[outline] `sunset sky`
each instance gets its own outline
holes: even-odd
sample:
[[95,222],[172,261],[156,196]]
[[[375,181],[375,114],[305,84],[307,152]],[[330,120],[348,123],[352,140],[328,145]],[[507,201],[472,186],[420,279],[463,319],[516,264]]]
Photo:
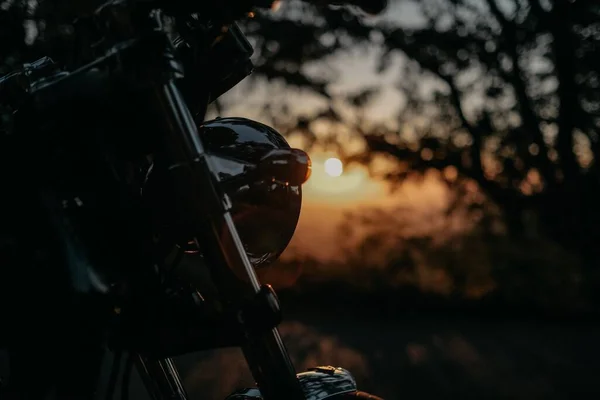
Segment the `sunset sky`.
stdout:
[[[311,178],[304,187],[302,212],[296,233],[284,256],[308,255],[324,260],[340,258],[344,238],[340,236],[339,229],[347,213],[373,208],[391,209],[402,206],[414,208],[415,213],[429,214],[433,212],[442,212],[446,207],[447,195],[444,187],[434,179],[427,179],[422,183],[411,183],[392,193],[388,185],[384,182],[371,178],[367,169],[361,166],[352,165],[338,177],[329,176],[325,171],[324,161],[335,155],[315,152],[312,156],[314,164]],[[361,227],[355,226],[355,234],[361,235]]]
[[[334,151],[317,148],[306,149],[306,145],[300,137],[288,137],[291,146],[308,150],[313,162],[313,174],[303,189],[303,208],[296,233],[284,256],[309,255],[323,260],[339,258],[341,254],[341,244],[338,229],[346,214],[369,208],[415,207],[416,212],[440,212],[444,209],[447,199],[445,188],[434,179],[427,179],[421,184],[409,184],[392,194],[387,183],[372,178],[365,167],[358,165],[345,166],[341,176],[331,177],[325,171],[324,164],[327,159],[341,157]],[[401,68],[391,68],[383,74],[374,74],[377,50],[376,46],[365,56],[364,49],[334,55],[321,64],[307,67],[307,72],[318,74],[328,71],[336,76],[328,89],[333,93],[354,92],[362,88],[377,86],[382,88],[379,94],[366,109],[366,114],[370,121],[384,122],[392,121],[403,103],[403,98],[394,85],[400,78]],[[267,85],[250,85],[247,81],[241,83],[222,98],[226,111],[223,115],[246,117],[267,123],[261,109],[267,100],[276,103],[285,101],[295,115],[310,115],[314,110],[328,105],[324,99],[304,93],[293,93],[297,100],[289,105],[288,93],[275,83]],[[392,3],[384,15],[366,21],[386,20],[413,27],[423,24],[424,19],[415,2],[409,0]],[[329,126],[323,126],[316,129],[321,137],[335,135],[345,146],[344,151],[353,151],[363,143],[354,135]],[[396,61],[400,64],[404,61],[400,58]],[[209,114],[209,118],[217,115]]]
[[[312,176],[303,187],[303,202],[301,214],[297,229],[293,239],[282,257],[310,256],[324,261],[339,259],[342,255],[342,246],[339,229],[347,213],[376,208],[380,208],[390,210],[395,207],[405,207],[414,208],[415,215],[424,214],[430,219],[432,213],[442,213],[445,209],[448,199],[446,189],[435,177],[429,177],[421,183],[411,182],[392,192],[388,183],[370,176],[369,170],[364,166],[356,164],[344,165],[340,176],[331,176],[326,172],[325,163],[328,159],[341,157],[337,152],[317,147],[307,149],[303,140],[299,137],[287,137],[291,146],[308,151],[313,164]],[[260,107],[245,106],[236,102],[225,115],[244,117],[261,120]],[[340,136],[348,149],[358,146],[356,142]],[[381,165],[387,168],[392,165],[379,159]],[[357,226],[355,234],[360,236],[361,228]],[[337,135],[337,132],[323,132],[323,134]],[[428,229],[425,225],[414,229]]]

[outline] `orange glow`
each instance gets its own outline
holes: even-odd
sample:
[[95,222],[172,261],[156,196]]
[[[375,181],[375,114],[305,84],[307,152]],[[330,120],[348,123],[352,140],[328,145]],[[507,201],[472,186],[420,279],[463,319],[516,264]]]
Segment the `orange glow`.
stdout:
[[313,166],[312,160],[308,154],[306,155],[308,160],[306,174],[304,182],[305,183],[309,180],[312,175],[312,170]]
[[271,6],[271,10],[274,11],[278,11],[281,6],[281,1],[279,0],[274,0]]
[[377,199],[381,199],[385,192],[385,187],[381,183],[374,180],[370,177],[368,171],[363,166],[352,166],[345,170],[341,161],[335,157],[330,157],[326,154],[311,154],[312,164],[312,173],[309,181],[303,185],[303,196],[306,202],[322,204],[349,205],[355,205]]
[[[311,154],[313,168],[311,178],[303,187],[303,204],[298,226],[292,241],[282,256],[283,260],[288,261],[296,257],[306,255],[321,260],[340,260],[344,255],[344,246],[350,246],[361,238],[368,232],[359,225],[353,226],[353,239],[340,236],[339,227],[346,219],[346,213],[353,213],[374,208],[390,211],[398,207],[412,209],[411,217],[402,234],[408,237],[438,230],[444,220],[442,216],[450,199],[445,185],[438,176],[426,176],[424,180],[409,181],[394,193],[390,193],[390,186],[381,180],[373,178],[364,166],[353,164],[347,165],[341,176],[333,177],[328,174],[325,164],[331,159],[337,159],[336,155],[322,151]],[[440,214],[440,218],[431,217]]]
[[309,180],[312,175],[312,164],[309,164],[306,173],[304,183],[305,183]]

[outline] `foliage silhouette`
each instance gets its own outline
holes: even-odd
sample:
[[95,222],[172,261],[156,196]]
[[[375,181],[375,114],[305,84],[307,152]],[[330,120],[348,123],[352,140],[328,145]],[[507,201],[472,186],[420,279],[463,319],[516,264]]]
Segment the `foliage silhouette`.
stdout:
[[[403,180],[409,171],[425,171],[430,168],[442,170],[448,166],[456,167],[460,176],[474,180],[485,193],[506,212],[512,232],[518,234],[523,228],[523,213],[532,209],[539,213],[540,229],[565,246],[581,251],[593,251],[592,238],[598,218],[597,206],[598,168],[594,160],[600,155],[597,56],[600,8],[589,2],[524,0],[475,2],[466,0],[419,1],[420,10],[426,21],[422,27],[407,29],[389,22],[367,23],[346,10],[318,10],[291,6],[280,14],[262,16],[250,25],[249,34],[258,36],[259,59],[257,73],[316,91],[330,98],[334,97],[327,89],[327,82],[303,73],[304,64],[354,46],[380,47],[379,65],[381,70],[398,67],[392,57],[400,52],[407,60],[398,89],[406,96],[406,105],[398,112],[396,129],[343,120],[365,136],[370,151],[392,155],[408,167],[389,174],[389,178]],[[374,95],[372,87],[346,98],[346,102],[358,108],[364,107]],[[341,119],[334,106],[316,118]],[[417,83],[424,80],[432,81],[433,89],[423,94]],[[405,136],[409,130],[414,133],[418,146]],[[427,121],[414,122],[424,115]]]
[[[370,161],[378,153],[397,160],[397,167],[385,173],[385,177],[397,184],[435,169],[450,188],[459,192],[464,185],[473,181],[494,207],[478,202],[460,205],[485,212],[499,209],[507,232],[499,236],[480,224],[475,235],[487,242],[489,259],[494,257],[493,276],[507,285],[506,293],[518,287],[523,296],[550,301],[551,294],[562,290],[567,297],[578,291],[590,290],[598,280],[596,231],[600,221],[600,179],[597,160],[600,155],[600,78],[598,71],[600,36],[600,8],[594,2],[527,0],[424,0],[411,3],[418,9],[411,27],[390,18],[365,19],[346,9],[318,9],[292,2],[277,13],[262,13],[246,27],[258,47],[256,77],[278,80],[326,98],[325,106],[311,116],[291,114],[286,107],[265,107],[275,123],[284,130],[306,134],[313,142],[319,140],[314,125],[323,120],[345,125],[365,139],[365,152],[346,156],[346,161]],[[334,90],[335,75],[311,72],[307,66],[329,63],[331,59],[357,50],[376,58],[374,74],[382,74],[394,68],[400,72],[396,88],[405,101],[387,123],[373,123],[368,116],[368,108],[387,87],[365,84],[362,89],[349,93]],[[370,235],[353,254],[354,260],[367,261],[380,241],[390,239],[391,232]],[[431,238],[408,241],[405,237],[395,241],[414,251],[432,250]],[[560,258],[555,269],[547,254]],[[389,259],[390,273],[398,263]],[[502,245],[509,237],[511,250]],[[499,262],[497,252],[508,257]],[[445,259],[455,251],[451,245]],[[348,225],[362,223],[354,218]]]
[[[599,273],[594,266],[600,255],[594,239],[600,218],[600,181],[597,159],[600,155],[600,86],[598,48],[600,36],[600,8],[592,2],[552,0],[422,0],[417,2],[405,1],[392,2],[391,9],[411,2],[415,18],[409,26],[395,19],[402,11],[391,11],[387,18],[365,18],[347,8],[318,8],[296,1],[287,1],[278,12],[257,12],[255,18],[242,23],[256,48],[255,79],[277,80],[325,99],[325,105],[312,115],[296,115],[289,104],[267,104],[266,109],[279,129],[290,132],[302,132],[316,142],[315,124],[324,121],[343,125],[365,139],[366,152],[346,155],[346,161],[369,161],[378,153],[396,159],[397,167],[385,172],[385,177],[398,183],[435,169],[450,188],[460,194],[462,187],[474,181],[494,207],[479,201],[462,204],[465,196],[456,195],[457,207],[467,207],[480,214],[500,209],[509,236],[526,247],[531,236],[545,239],[583,258],[590,287]],[[2,1],[0,11],[0,70],[3,74],[19,64],[47,54],[69,64],[65,56],[74,39],[71,34],[74,16],[93,10],[97,2],[42,1],[38,2]],[[384,91],[384,84],[367,84],[353,92],[334,90],[335,75],[325,67],[336,55],[355,51],[375,57],[375,74],[397,69],[399,76],[395,89],[404,98],[397,112],[384,123],[370,121],[367,109]],[[481,226],[478,235],[491,243],[498,238]],[[31,44],[26,32],[36,25],[38,38]],[[414,242],[414,248],[432,245]],[[317,64],[319,73],[308,71]]]

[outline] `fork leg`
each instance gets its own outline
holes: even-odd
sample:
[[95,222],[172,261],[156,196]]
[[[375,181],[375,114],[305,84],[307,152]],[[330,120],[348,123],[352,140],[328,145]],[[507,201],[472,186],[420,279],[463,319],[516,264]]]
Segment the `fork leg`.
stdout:
[[172,359],[170,358],[155,360],[150,360],[138,355],[135,361],[138,371],[149,394],[153,400],[187,400],[188,396],[184,388],[178,371]]

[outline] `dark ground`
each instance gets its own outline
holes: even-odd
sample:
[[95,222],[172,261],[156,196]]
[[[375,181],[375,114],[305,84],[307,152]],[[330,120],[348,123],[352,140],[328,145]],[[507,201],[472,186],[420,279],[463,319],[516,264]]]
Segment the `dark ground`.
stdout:
[[[600,329],[591,325],[563,326],[546,322],[538,323],[521,320],[488,320],[484,322],[466,318],[407,317],[394,321],[371,319],[366,314],[357,319],[338,314],[314,314],[290,315],[291,320],[281,328],[298,366],[305,367],[321,363],[345,366],[354,373],[362,389],[374,392],[388,399],[434,399],[438,398],[509,399],[551,399],[598,398],[600,394],[600,347],[598,343]],[[240,357],[238,352],[228,351],[201,356],[191,356],[184,361],[193,365],[194,359],[201,360],[197,365],[183,372],[193,399],[218,398],[238,383],[237,372],[243,370],[238,365]],[[211,363],[218,363],[208,377],[201,378],[203,367],[209,371]],[[227,365],[236,365],[233,374],[225,372]],[[220,386],[210,382],[212,378],[220,381]]]
[[[408,314],[391,321],[362,310],[359,315],[339,304],[334,307],[290,312],[281,328],[284,337],[299,369],[320,364],[342,365],[354,373],[362,389],[374,392],[388,399],[553,399],[600,398],[600,327],[592,323],[556,322],[518,318],[482,318],[436,314]],[[227,349],[218,351],[192,354],[178,360],[191,399],[221,399],[234,388],[250,384],[251,380],[238,349]],[[132,399],[147,399],[136,375],[132,384]]]

